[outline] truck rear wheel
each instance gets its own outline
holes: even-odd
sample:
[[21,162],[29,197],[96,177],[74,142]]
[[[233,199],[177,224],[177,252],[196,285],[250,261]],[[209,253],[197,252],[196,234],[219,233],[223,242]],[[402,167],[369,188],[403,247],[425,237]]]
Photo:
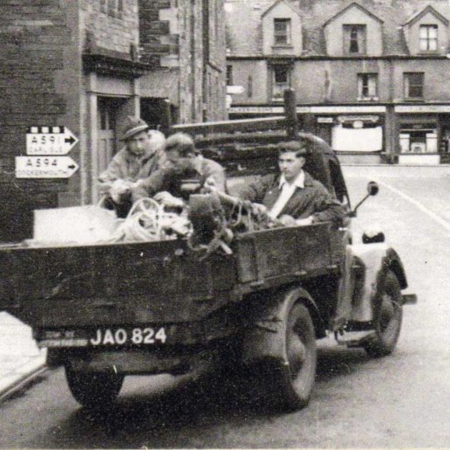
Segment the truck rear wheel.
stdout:
[[369,355],[373,357],[381,357],[392,353],[397,343],[401,329],[403,312],[402,307],[401,289],[397,278],[390,270],[386,275],[384,286],[381,295],[381,304],[378,310],[374,321],[375,329],[375,334],[364,344],[364,348]]
[[295,303],[288,313],[286,320],[286,330],[285,341],[287,361],[272,362],[268,363],[267,384],[271,392],[271,398],[274,406],[283,410],[293,411],[305,407],[309,402],[315,380],[317,356],[316,340],[314,326],[309,312],[306,306],[301,303]]
[[124,380],[124,376],[120,374],[110,373],[85,373],[71,370],[70,366],[65,366],[66,377],[69,388],[76,401],[85,407],[92,408],[99,408],[107,406],[114,402],[118,395],[122,386]]

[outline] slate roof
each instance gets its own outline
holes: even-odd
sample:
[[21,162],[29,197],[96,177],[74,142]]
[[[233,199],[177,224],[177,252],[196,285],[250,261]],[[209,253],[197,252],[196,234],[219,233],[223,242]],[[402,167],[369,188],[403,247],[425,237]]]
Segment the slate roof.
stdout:
[[[358,4],[369,11],[383,22],[383,46],[385,55],[409,55],[402,27],[416,15],[420,14],[427,6],[432,6],[438,13],[448,20],[450,19],[450,0],[444,0],[286,0],[292,3],[295,8],[299,10],[302,21],[303,43],[303,56],[318,55],[326,55],[325,35],[323,29],[324,24],[353,3]],[[261,17],[265,11],[273,5],[277,0],[226,0],[226,23],[228,56],[262,56],[262,36]]]

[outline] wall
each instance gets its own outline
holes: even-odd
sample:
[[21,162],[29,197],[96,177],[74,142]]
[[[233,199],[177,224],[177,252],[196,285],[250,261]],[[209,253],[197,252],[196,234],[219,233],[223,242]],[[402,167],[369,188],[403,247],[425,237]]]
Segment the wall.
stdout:
[[[0,241],[20,240],[32,235],[32,209],[56,206],[58,192],[64,192],[71,181],[63,180],[16,180],[14,172],[15,168],[15,156],[26,155],[26,132],[30,126],[61,125],[74,127],[78,103],[73,104],[73,93],[77,88],[77,81],[72,74],[77,70],[78,62],[76,58],[72,60],[77,51],[73,44],[77,37],[78,18],[76,13],[77,1],[63,2],[56,0],[23,0],[19,1],[3,1],[0,16],[0,87],[2,93],[0,97],[0,182],[3,193],[3,209],[0,224]],[[69,56],[72,61],[70,66],[65,65]]]
[[80,0],[81,15],[80,26],[83,31],[81,46],[86,49],[92,48],[96,49],[99,48],[108,51],[130,55],[130,47],[133,43],[137,48],[139,41],[139,30],[138,7],[136,0],[123,0],[123,13],[118,17],[114,17],[101,10],[101,0]]
[[[233,66],[233,84],[236,86],[242,86],[245,90],[243,94],[234,95],[232,96],[233,104],[263,104],[268,103],[269,99],[268,94],[268,77],[267,62],[264,60],[237,60],[229,59],[228,64]],[[248,78],[251,74],[253,81],[253,95],[248,98]]]

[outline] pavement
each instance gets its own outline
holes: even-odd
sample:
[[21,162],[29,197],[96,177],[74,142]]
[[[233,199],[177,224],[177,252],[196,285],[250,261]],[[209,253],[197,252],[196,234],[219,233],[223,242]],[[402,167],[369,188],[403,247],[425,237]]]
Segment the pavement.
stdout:
[[[32,332],[30,327],[24,324],[19,320],[4,312],[0,312],[0,401],[17,388],[25,384],[36,374],[40,372],[45,368],[46,350],[38,348],[32,337]],[[415,167],[376,165],[376,176],[413,177],[433,177],[436,173],[450,176],[450,165],[425,167],[421,166]],[[347,165],[342,168],[346,176],[369,176],[373,174],[375,166],[357,166]]]
[[39,349],[32,337],[32,332],[31,328],[12,316],[4,312],[0,312],[0,400],[6,396],[17,387],[23,385],[27,380],[32,379],[33,375],[41,371],[45,367],[46,355],[46,349]]

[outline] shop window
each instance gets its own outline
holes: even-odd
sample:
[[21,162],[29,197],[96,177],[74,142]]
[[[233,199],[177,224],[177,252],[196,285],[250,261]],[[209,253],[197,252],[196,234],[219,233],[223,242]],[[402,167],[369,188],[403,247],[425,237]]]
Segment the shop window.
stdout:
[[436,52],[438,49],[438,25],[421,25],[419,35],[419,48],[421,52]]
[[358,74],[358,100],[378,100],[378,74]]
[[284,91],[290,87],[290,67],[287,65],[274,65],[273,68],[273,79],[272,98],[275,100],[282,100],[284,97]]
[[404,95],[405,99],[423,99],[424,95],[424,73],[413,72],[415,73],[404,73]]
[[366,25],[344,25],[344,53],[348,55],[362,55],[366,54]]
[[291,19],[274,19],[274,46],[282,46],[291,45]]
[[437,129],[433,128],[434,124],[406,124],[401,127],[400,134],[400,147],[401,153],[411,153],[415,154],[428,153],[438,153],[438,138]]

